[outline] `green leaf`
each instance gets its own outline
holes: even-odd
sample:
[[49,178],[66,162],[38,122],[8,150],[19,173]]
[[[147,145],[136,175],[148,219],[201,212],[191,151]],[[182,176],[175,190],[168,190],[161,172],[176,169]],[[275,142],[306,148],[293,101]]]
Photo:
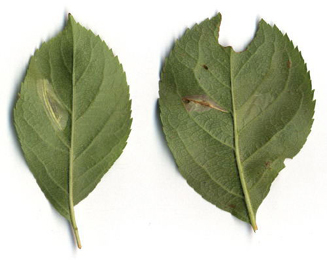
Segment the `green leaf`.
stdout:
[[300,52],[293,45],[287,36],[282,34],[276,26],[272,27],[261,19],[256,35],[245,51],[237,53],[230,47],[223,47],[218,42],[219,27],[221,22],[221,14],[209,19],[190,29],[177,41],[165,62],[160,81],[160,114],[166,139],[180,171],[189,184],[205,199],[251,225],[256,230],[256,213],[259,206],[269,191],[272,182],[283,168],[285,158],[293,158],[303,146],[312,126],[314,109],[313,93],[309,74]]
[[79,24],[69,15],[67,25],[63,31],[47,42],[42,44],[31,59],[29,65],[14,112],[14,121],[19,139],[27,162],[39,185],[47,198],[60,214],[70,221],[79,247],[81,247],[74,214],[74,206],[85,198],[96,186],[123,151],[130,132],[131,121],[131,103],[129,99],[129,90],[126,80],[126,76],[118,59],[101,39]]

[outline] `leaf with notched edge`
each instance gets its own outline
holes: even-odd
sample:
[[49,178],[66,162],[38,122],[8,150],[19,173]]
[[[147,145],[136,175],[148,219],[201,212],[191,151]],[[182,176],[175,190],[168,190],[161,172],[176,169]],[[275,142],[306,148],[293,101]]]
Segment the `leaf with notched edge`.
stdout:
[[302,148],[311,129],[315,105],[310,77],[300,52],[293,45],[289,38],[278,30],[276,26],[272,27],[262,20],[260,21],[258,31],[245,52],[237,53],[230,47],[223,47],[218,42],[219,27],[221,22],[221,14],[208,19],[188,30],[175,44],[164,64],[160,82],[160,114],[166,139],[180,171],[190,185],[207,200],[240,219],[251,224],[255,231],[257,228],[255,215],[259,206],[267,194],[273,181],[284,166],[284,158],[293,158]]
[[27,162],[44,194],[60,214],[70,221],[79,247],[81,246],[74,214],[74,206],[86,197],[96,186],[102,177],[106,173],[123,151],[130,132],[131,121],[131,103],[129,97],[129,90],[126,80],[126,76],[118,59],[101,39],[79,24],[69,15],[67,25],[63,31],[47,42],[42,44],[31,59],[29,65],[14,112],[14,121],[18,136]]

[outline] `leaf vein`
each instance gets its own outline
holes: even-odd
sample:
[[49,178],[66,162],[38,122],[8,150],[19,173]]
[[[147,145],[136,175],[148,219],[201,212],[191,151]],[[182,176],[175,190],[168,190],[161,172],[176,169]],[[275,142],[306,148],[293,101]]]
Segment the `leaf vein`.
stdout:
[[92,139],[83,151],[74,158],[74,161],[76,161],[80,156],[84,154],[84,152],[86,152],[90,146],[94,143],[97,138],[102,132],[105,128],[110,120],[111,116],[116,112],[118,111],[112,111],[108,117],[104,122],[105,122],[101,127],[101,128]]
[[93,57],[93,53],[95,48],[98,44],[99,42],[97,41],[93,47],[92,46],[90,57],[88,61],[88,64],[87,65],[78,79],[76,79],[75,83],[75,87],[83,77],[85,74],[85,73],[88,69],[91,63],[92,57]]
[[60,96],[58,94],[56,90],[56,86],[55,88],[54,83],[53,77],[52,70],[53,72],[52,64],[51,60],[50,49],[48,49],[48,54],[49,60],[48,60],[50,71],[50,80],[53,86],[53,90],[58,100],[56,101],[59,102],[71,115],[71,110],[69,109],[65,103],[65,102],[62,101]]
[[87,111],[88,111],[92,104],[93,104],[100,93],[101,91],[101,87],[103,86],[104,80],[104,73],[106,68],[105,63],[103,67],[102,78],[101,83],[99,84],[97,92],[93,99],[86,108],[81,115],[78,116],[75,121],[76,122],[84,116]]
[[[255,88],[252,92],[250,96],[248,98],[237,110],[241,110],[241,109],[247,102],[251,100],[251,99],[259,88],[260,88],[267,77],[268,73],[269,72],[267,72],[260,82]],[[268,71],[270,70],[272,66],[272,62],[273,58],[276,53],[275,48],[275,44],[272,46],[274,46],[274,50],[270,60],[270,66]]]
[[286,125],[285,123],[285,126],[272,135],[271,138],[260,147],[246,158],[242,161],[243,164],[255,154],[264,147],[272,141],[276,135],[285,129],[292,121],[298,113],[299,112],[302,105],[303,99],[303,95],[301,101],[300,105],[297,110],[292,117],[287,123]]
[[[258,185],[265,175],[265,174],[269,169],[270,168],[266,168],[262,173],[258,180],[255,182],[249,190],[251,191]],[[275,160],[270,163],[272,164],[278,160],[279,159],[281,158],[276,158]]]
[[180,135],[176,129],[176,132],[183,145],[185,148],[185,149],[190,156],[191,158],[197,166],[198,165],[210,178],[210,179],[224,190],[232,195],[243,199],[244,198],[240,195],[233,192],[229,190],[216,180],[214,179],[213,178],[209,172],[201,165],[197,162],[193,156],[189,151],[183,140],[180,136]]
[[34,154],[37,159],[43,166],[50,180],[59,188],[66,194],[68,194],[67,190],[66,190],[58,183],[57,182],[49,172],[49,171],[46,166],[46,165],[33,150],[31,147],[29,147],[25,142],[26,147]]
[[[251,60],[261,47],[264,46],[265,40],[265,34],[263,34],[264,39],[262,43],[258,46],[254,52],[252,53],[251,54],[248,58],[241,66],[238,71],[234,76],[234,80],[238,77],[240,72],[243,70],[245,65]],[[246,50],[249,51],[249,49]]]
[[69,68],[67,64],[65,59],[65,55],[63,54],[62,45],[62,39],[60,42],[60,52],[63,62],[64,65],[67,70],[70,74],[72,73],[71,68]]
[[[119,142],[114,146],[111,149],[102,159],[95,164],[80,175],[78,179],[80,180],[83,176],[83,179],[89,171],[90,172],[93,169],[98,165],[107,159],[111,154],[116,147],[120,145],[123,140],[122,140]],[[102,174],[98,174],[98,177],[94,180],[90,182],[81,190],[77,196],[83,197],[82,196],[81,194],[86,190],[87,190],[90,185],[96,183],[100,181],[98,180],[102,178]]]
[[[32,128],[34,131],[39,137],[43,142],[55,150],[57,150],[63,152],[68,153],[68,151],[63,149],[57,148],[59,147],[54,146],[50,143],[44,139],[43,138],[37,130],[36,132],[36,129],[29,123],[27,119],[24,118],[26,117],[22,117],[22,119],[26,122],[28,126]],[[63,142],[64,141],[60,138],[59,137],[56,133],[55,131],[55,134],[58,139],[63,145],[69,149],[69,146]]]

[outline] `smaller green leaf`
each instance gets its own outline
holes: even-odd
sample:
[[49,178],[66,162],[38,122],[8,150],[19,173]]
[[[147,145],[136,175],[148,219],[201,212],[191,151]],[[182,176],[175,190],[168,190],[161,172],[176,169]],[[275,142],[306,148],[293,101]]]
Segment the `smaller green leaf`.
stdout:
[[74,206],[85,198],[96,186],[122,152],[130,132],[131,121],[131,105],[126,77],[121,65],[112,52],[100,38],[79,24],[69,15],[67,25],[63,31],[47,42],[42,44],[31,59],[14,111],[14,121],[18,136],[28,165],[35,177],[37,182],[47,198],[60,214],[70,221],[79,249],[81,245],[74,212]]

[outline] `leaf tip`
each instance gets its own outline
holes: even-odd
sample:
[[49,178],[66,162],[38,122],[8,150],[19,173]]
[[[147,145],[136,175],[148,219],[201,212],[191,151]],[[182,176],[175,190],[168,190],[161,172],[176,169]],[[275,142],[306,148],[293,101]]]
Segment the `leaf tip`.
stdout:
[[262,25],[267,25],[267,23],[262,17],[259,21],[259,25],[264,24]]
[[216,12],[218,13],[214,16],[217,17],[220,21],[222,17],[222,14],[219,12]]
[[70,13],[68,13],[68,22],[72,23],[76,23],[76,22],[72,14]]

